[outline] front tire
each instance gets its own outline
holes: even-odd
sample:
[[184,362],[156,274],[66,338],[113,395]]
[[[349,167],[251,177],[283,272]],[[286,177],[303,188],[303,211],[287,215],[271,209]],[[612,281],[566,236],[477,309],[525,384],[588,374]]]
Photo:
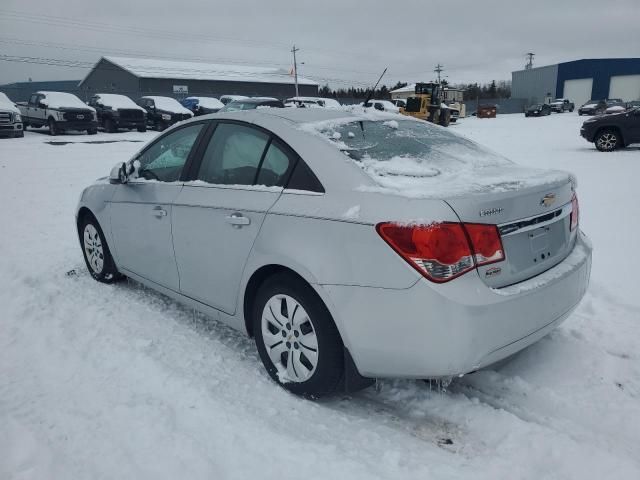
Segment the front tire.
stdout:
[[619,148],[623,145],[622,140],[620,135],[617,131],[610,129],[605,129],[598,132],[594,140],[595,145],[598,150],[604,152],[611,152]]
[[80,224],[79,231],[83,254],[87,268],[92,277],[96,280],[103,283],[112,283],[122,278],[122,276],[117,270],[105,238],[100,226],[95,218],[91,214],[86,214]]
[[106,118],[104,124],[106,132],[111,133],[116,133],[118,129],[117,128],[114,122],[111,118]]
[[138,132],[143,133],[147,131],[147,129],[146,125],[142,126],[138,126],[137,129]]
[[265,368],[273,380],[292,393],[310,398],[316,398],[333,394],[340,386],[344,373],[344,346],[329,311],[312,288],[294,275],[284,273],[275,275],[266,280],[257,293],[252,314],[253,330],[258,351]]
[[90,135],[96,135],[98,132],[97,128],[89,128],[91,129],[87,129],[87,134]]
[[56,122],[51,117],[48,121],[49,133],[52,136],[57,136],[59,132]]

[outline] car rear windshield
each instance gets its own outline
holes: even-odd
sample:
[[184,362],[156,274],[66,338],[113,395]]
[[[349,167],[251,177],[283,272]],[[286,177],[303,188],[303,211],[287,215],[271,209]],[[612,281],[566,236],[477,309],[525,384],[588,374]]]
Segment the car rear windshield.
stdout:
[[367,163],[376,162],[385,163],[390,174],[412,176],[424,176],[435,171],[456,169],[463,165],[484,166],[492,166],[508,163],[506,159],[484,148],[472,141],[455,134],[444,128],[422,121],[396,119],[384,121],[365,120],[333,125],[320,126],[318,130],[353,160]]

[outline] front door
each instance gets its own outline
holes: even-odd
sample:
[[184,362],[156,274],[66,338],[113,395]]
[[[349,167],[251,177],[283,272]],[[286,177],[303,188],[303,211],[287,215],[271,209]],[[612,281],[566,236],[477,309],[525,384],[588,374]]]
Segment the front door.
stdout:
[[118,267],[165,287],[177,291],[179,287],[179,281],[172,242],[171,226],[172,204],[182,189],[181,177],[184,167],[205,124],[197,123],[175,130],[157,140],[144,151],[137,159],[140,163],[137,178],[131,179],[128,183],[118,186],[109,206],[112,232]]
[[230,314],[235,314],[238,291],[246,262],[266,214],[279,197],[288,174],[294,163],[292,153],[262,130],[241,123],[220,123],[215,130],[204,154],[197,175],[198,182],[185,185],[178,195],[173,207],[173,229],[174,245],[180,278],[180,291],[185,295]]

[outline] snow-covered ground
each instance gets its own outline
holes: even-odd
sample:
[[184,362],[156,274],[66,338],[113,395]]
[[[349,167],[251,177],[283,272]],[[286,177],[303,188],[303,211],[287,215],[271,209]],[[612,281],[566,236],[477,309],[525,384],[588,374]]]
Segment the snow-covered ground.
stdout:
[[[385,381],[361,393],[315,403],[295,398],[269,380],[250,340],[132,282],[107,286],[94,282],[86,272],[74,228],[73,211],[81,189],[96,178],[107,174],[114,163],[127,158],[155,133],[130,133],[51,137],[28,131],[25,138],[0,142],[0,479],[203,479],[292,478],[399,479],[408,478],[640,479],[640,296],[636,276],[640,268],[638,241],[640,149],[601,154],[577,135],[582,118],[570,113],[540,118],[506,115],[490,120],[466,119],[451,127],[522,164],[567,169],[578,175],[582,227],[595,243],[592,280],[588,294],[576,312],[552,334],[499,367],[457,379],[443,392],[425,382]],[[78,142],[52,146],[51,142]],[[112,143],[78,143],[118,140]]]

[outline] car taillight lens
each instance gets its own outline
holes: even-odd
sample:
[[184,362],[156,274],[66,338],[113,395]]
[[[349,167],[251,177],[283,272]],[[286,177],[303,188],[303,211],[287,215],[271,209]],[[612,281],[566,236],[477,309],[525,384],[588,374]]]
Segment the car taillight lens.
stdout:
[[577,196],[574,191],[571,202],[572,204],[572,208],[570,216],[570,230],[572,231],[576,229],[579,223],[579,205]]
[[380,223],[375,227],[381,237],[406,261],[428,279],[435,282],[445,282],[457,277],[471,270],[478,265],[484,265],[505,259],[499,234],[496,225],[453,223],[443,223],[428,225],[405,226],[392,223]]

